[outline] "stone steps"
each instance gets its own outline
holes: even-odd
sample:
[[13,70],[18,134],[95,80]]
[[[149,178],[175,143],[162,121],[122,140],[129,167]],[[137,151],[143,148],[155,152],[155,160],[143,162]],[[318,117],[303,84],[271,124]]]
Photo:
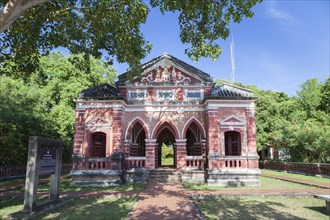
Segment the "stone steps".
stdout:
[[148,182],[157,183],[176,184],[181,183],[182,181],[182,179],[181,172],[175,169],[158,169],[154,170],[149,171],[149,175]]

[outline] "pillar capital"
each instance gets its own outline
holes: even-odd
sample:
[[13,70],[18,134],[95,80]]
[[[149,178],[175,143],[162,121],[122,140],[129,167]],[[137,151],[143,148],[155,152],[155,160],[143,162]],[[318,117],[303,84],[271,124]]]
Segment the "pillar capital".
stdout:
[[157,139],[145,139],[145,142],[148,143],[157,143]]
[[187,139],[175,139],[175,143],[176,145],[180,145],[184,144],[185,146]]

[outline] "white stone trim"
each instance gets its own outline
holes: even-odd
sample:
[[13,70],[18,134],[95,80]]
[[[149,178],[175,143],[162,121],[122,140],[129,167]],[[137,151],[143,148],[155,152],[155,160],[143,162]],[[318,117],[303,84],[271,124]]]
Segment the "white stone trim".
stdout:
[[146,157],[138,156],[132,156],[128,157],[128,160],[146,160]]
[[187,156],[186,154],[186,160],[201,160],[202,158],[202,156]]
[[[226,127],[231,126],[235,127],[239,126],[240,127],[245,126],[246,122],[244,118],[240,117],[236,117],[235,115],[232,115],[224,119],[219,121],[219,123],[221,126],[222,127]],[[230,119],[233,118],[237,120],[239,122],[225,122]]]
[[235,103],[206,103],[206,105],[205,105],[208,111],[209,110],[216,110],[221,107],[238,108],[236,107],[249,108],[254,108],[254,104],[252,103],[245,103],[247,104],[239,103],[235,104]]

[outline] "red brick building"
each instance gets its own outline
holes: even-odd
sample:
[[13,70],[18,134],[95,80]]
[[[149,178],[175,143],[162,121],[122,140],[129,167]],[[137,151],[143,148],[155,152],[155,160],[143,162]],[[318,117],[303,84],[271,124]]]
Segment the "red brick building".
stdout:
[[121,74],[115,88],[107,84],[92,87],[82,91],[80,96],[76,101],[76,123],[73,152],[74,165],[71,173],[74,185],[104,185],[148,178],[148,171],[163,167],[161,156],[163,142],[173,148],[174,154],[172,168],[179,170],[184,181],[197,182],[206,182],[210,185],[259,185],[259,179],[258,156],[256,151],[255,98],[252,91],[227,84],[215,87],[210,75],[168,54],[164,54],[146,63],[142,67],[141,77],[128,78],[128,73]]

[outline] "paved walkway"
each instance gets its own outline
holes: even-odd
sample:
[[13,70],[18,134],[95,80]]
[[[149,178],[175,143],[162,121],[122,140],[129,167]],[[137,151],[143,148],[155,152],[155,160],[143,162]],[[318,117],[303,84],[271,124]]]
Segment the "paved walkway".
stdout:
[[129,216],[129,219],[137,219],[142,220],[146,219],[150,220],[171,219],[175,220],[184,219],[203,219],[202,215],[189,197],[182,185],[169,185],[149,184],[146,190],[140,194],[138,202]]

